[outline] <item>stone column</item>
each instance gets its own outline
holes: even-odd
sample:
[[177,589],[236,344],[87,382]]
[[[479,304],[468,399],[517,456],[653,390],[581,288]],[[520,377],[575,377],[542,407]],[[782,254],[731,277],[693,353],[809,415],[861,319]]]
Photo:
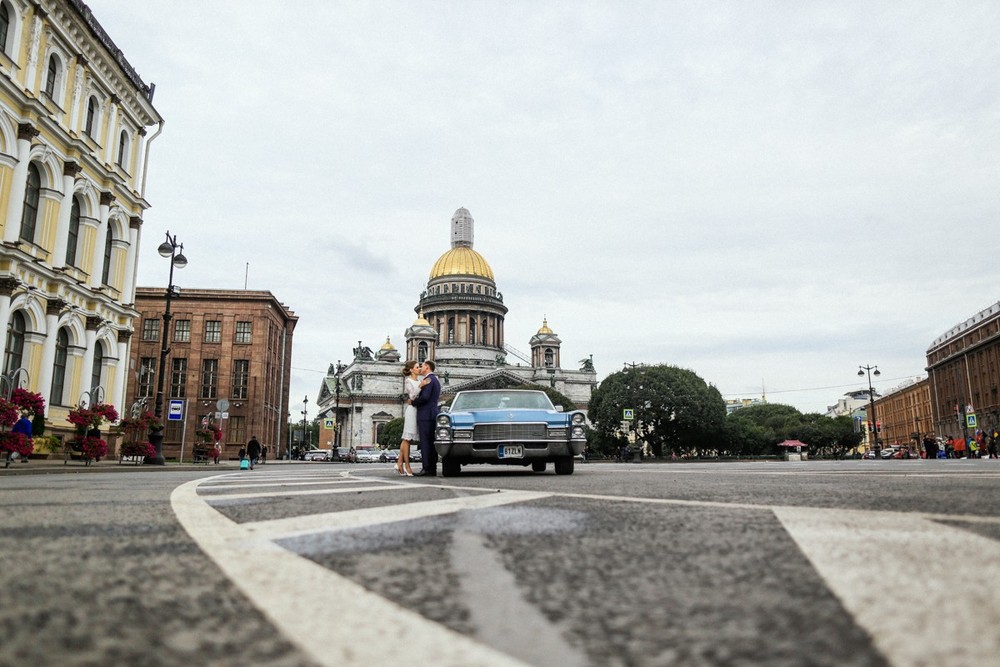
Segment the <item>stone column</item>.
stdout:
[[15,278],[8,276],[0,277],[0,335],[3,335],[6,346],[6,334],[9,324],[11,308],[11,303],[13,291],[19,286],[20,282]]
[[117,95],[112,94],[110,98],[110,105],[108,115],[108,131],[105,149],[105,156],[104,160],[106,164],[116,164],[116,154],[118,147],[118,131],[117,122],[119,105],[121,101]]
[[[79,379],[80,385],[78,389],[78,394],[82,395],[84,391],[89,391],[93,388],[90,385],[93,373],[94,359],[94,353],[96,348],[97,330],[103,324],[103,320],[99,317],[95,316],[91,316],[86,318],[86,349],[84,353],[82,367]],[[91,396],[88,405],[95,403],[94,398],[95,397]]]
[[129,366],[129,344],[132,333],[130,330],[118,330],[118,361],[115,368],[115,389],[112,403],[115,407],[119,415],[123,416],[127,414],[126,407],[127,379],[127,370]]
[[69,161],[64,164],[63,185],[63,196],[60,204],[54,248],[49,262],[54,268],[68,264],[65,257],[67,249],[69,229],[74,191],[75,178],[83,168],[76,162]]
[[104,256],[107,238],[108,222],[110,207],[115,198],[111,192],[105,191],[100,194],[99,221],[92,264],[90,274],[90,287],[94,289],[100,288],[102,284],[102,275]]
[[18,240],[20,233],[20,225],[22,217],[31,145],[31,141],[40,133],[35,127],[28,123],[22,123],[18,125],[17,156],[18,161],[12,173],[10,189],[3,240],[6,243],[14,243]]
[[30,40],[27,65],[24,82],[24,86],[27,91],[32,89],[37,72],[40,49],[40,42],[43,30],[43,19],[47,17],[47,13],[38,3],[34,3],[34,14],[32,22],[32,29]]
[[123,304],[129,304],[134,302],[135,277],[137,273],[138,265],[137,261],[138,257],[139,238],[141,233],[142,219],[138,216],[132,216],[129,220],[129,239],[130,243],[127,254],[126,265],[126,273],[121,294],[121,300]]
[[41,363],[37,388],[39,392],[44,398],[47,405],[51,403],[51,389],[54,367],[56,345],[58,338],[58,322],[60,314],[68,304],[63,300],[55,298],[48,301],[46,312],[46,335],[43,342]]
[[85,80],[85,67],[89,62],[83,54],[77,54],[75,58],[76,60],[76,69],[75,73],[71,106],[70,127],[71,131],[80,132],[79,121],[82,105],[81,101],[83,89],[83,84]]

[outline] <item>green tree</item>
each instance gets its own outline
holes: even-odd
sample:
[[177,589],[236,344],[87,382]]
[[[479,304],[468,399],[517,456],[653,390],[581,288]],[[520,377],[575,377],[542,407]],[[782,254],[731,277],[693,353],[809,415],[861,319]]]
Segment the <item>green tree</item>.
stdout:
[[393,419],[385,424],[382,428],[378,443],[383,448],[398,448],[401,442],[404,422],[402,417]]
[[[603,438],[615,440],[620,444],[626,442],[631,434],[637,442],[648,442],[655,456],[662,456],[665,450],[680,454],[699,452],[716,448],[723,436],[726,414],[725,403],[717,389],[709,385],[693,371],[669,365],[653,365],[628,368],[608,376],[593,393],[588,410],[589,418]],[[623,420],[624,409],[632,409],[634,418],[630,421]]]

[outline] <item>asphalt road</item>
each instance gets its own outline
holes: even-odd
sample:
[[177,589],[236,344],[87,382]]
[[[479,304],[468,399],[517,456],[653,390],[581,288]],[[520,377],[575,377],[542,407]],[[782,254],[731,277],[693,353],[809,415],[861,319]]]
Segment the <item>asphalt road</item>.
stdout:
[[28,665],[366,665],[596,665],[993,665],[1000,647],[1000,461],[874,461],[729,464],[580,464],[573,476],[537,475],[519,468],[467,468],[460,478],[400,478],[387,466],[275,462],[244,473],[230,468],[82,471],[72,474],[0,475],[0,551],[5,575],[0,586],[0,667]]

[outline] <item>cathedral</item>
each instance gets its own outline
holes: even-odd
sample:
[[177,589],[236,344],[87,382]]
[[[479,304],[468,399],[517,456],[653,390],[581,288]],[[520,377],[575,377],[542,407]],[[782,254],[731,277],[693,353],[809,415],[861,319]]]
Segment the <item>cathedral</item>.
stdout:
[[528,383],[554,388],[585,410],[596,385],[596,373],[590,358],[581,361],[579,370],[563,369],[560,354],[561,340],[545,321],[529,341],[530,357],[507,345],[504,336],[504,319],[507,312],[502,293],[498,289],[491,266],[474,247],[474,221],[467,209],[459,208],[450,221],[450,247],[433,265],[416,307],[417,318],[405,331],[405,359],[388,338],[376,353],[359,341],[349,365],[332,364],[322,383],[317,401],[320,420],[320,448],[335,447],[334,431],[338,421],[341,429],[339,447],[369,445],[377,442],[380,429],[393,418],[402,417],[404,404],[402,366],[403,361],[433,359],[442,387],[442,400],[448,400],[461,390],[514,387]]

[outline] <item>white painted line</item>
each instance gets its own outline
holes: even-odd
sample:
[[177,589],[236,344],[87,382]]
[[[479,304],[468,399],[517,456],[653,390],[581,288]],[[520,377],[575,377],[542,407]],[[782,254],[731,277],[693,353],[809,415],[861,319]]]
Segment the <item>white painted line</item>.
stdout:
[[[375,594],[328,569],[288,551],[233,522],[208,505],[197,492],[198,479],[178,487],[171,495],[172,507],[182,526],[223,572],[283,634],[318,664],[327,667],[370,667],[374,665],[433,665],[437,667],[526,667],[525,663],[479,643]],[[331,632],[331,625],[338,619],[374,619],[378,622],[353,623],[349,633]],[[391,640],[387,640],[386,628],[391,628]],[[269,573],[267,577],[259,577],[261,570]]]
[[335,480],[297,481],[275,481],[277,482],[264,481],[253,483],[243,483],[219,485],[215,484],[209,485],[200,485],[199,490],[203,492],[208,490],[215,491],[225,491],[230,489],[251,488],[280,487],[295,487],[327,485],[368,484],[367,480],[355,479],[339,479]]
[[553,494],[540,492],[504,491],[471,496],[411,503],[387,507],[364,508],[323,514],[305,515],[287,518],[244,523],[243,527],[256,535],[270,539],[279,539],[308,534],[372,526],[450,514],[465,510],[483,509],[549,497]]
[[995,665],[1000,651],[1000,634],[994,626],[1000,611],[1000,542],[911,515],[904,520],[891,513],[784,507],[773,510],[780,521],[860,627],[868,631],[878,649],[896,666],[967,665]]
[[272,491],[256,493],[216,494],[205,494],[200,496],[206,500],[211,501],[257,499],[297,496],[345,494],[352,493],[411,490],[411,486],[397,486],[379,485],[377,486],[358,486],[302,490]]

